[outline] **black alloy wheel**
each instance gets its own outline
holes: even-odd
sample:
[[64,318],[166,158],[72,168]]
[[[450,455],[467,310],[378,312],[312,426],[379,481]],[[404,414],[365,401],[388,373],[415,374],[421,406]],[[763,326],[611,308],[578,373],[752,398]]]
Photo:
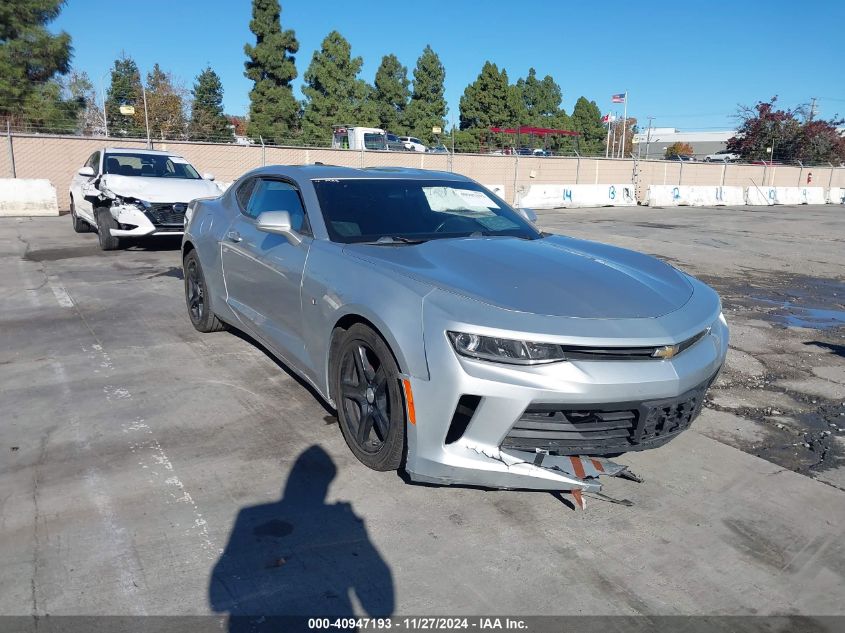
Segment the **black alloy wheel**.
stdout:
[[186,304],[191,322],[195,329],[203,333],[224,330],[227,326],[215,315],[210,306],[207,287],[199,259],[195,250],[191,250],[185,257],[183,263],[183,270]]
[[363,324],[356,324],[344,333],[340,334],[343,338],[333,370],[334,378],[333,384],[340,425],[348,446],[362,463],[376,470],[392,470],[399,467],[403,456],[405,436],[405,408],[398,367],[387,345],[379,335]]

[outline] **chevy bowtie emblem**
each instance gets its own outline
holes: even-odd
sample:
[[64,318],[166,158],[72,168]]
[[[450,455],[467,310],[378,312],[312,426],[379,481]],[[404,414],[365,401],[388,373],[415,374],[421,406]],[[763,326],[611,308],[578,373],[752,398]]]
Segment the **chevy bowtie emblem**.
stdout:
[[678,353],[679,349],[679,345],[669,345],[665,346],[659,347],[652,353],[652,357],[656,358],[665,359],[671,359]]

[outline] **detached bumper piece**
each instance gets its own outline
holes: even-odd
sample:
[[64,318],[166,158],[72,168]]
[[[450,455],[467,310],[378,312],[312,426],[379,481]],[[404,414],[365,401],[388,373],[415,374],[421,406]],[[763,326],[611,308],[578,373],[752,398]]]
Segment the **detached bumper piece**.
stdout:
[[701,411],[705,393],[713,378],[676,398],[638,402],[588,405],[532,404],[512,428],[501,444],[503,450],[513,449],[532,452],[540,451],[556,455],[609,455],[652,448],[662,445],[689,427]]

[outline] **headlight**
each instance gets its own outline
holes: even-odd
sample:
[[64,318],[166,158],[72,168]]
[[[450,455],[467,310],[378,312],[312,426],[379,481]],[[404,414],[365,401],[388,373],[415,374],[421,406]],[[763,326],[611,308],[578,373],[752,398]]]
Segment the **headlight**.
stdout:
[[189,205],[186,210],[184,216],[184,225],[187,226],[192,218],[193,212],[194,211],[193,206]]
[[469,333],[453,332],[449,331],[448,335],[457,353],[463,356],[489,361],[512,364],[529,365],[565,361],[565,355],[560,345],[553,344],[484,336]]

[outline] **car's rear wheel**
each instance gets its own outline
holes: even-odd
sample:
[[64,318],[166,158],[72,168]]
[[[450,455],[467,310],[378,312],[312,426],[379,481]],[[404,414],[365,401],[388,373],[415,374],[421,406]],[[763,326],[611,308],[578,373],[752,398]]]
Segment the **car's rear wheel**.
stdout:
[[111,234],[111,228],[118,229],[119,227],[117,222],[112,215],[110,209],[106,207],[99,207],[96,211],[98,237],[100,246],[102,250],[115,250],[120,248],[121,244],[121,239]]
[[196,330],[205,333],[223,330],[227,327],[212,311],[209,302],[209,295],[203,272],[196,251],[192,249],[185,257],[183,261],[183,269],[186,303],[191,322]]
[[77,215],[73,198],[71,196],[70,201],[70,213],[72,221],[73,230],[77,233],[86,233],[91,231],[91,226]]
[[400,383],[399,368],[387,344],[375,331],[363,324],[355,324],[347,330],[339,332],[340,340],[332,360],[332,388],[342,433],[351,451],[363,464],[377,471],[395,470],[401,465],[405,447],[406,419],[404,398]]

